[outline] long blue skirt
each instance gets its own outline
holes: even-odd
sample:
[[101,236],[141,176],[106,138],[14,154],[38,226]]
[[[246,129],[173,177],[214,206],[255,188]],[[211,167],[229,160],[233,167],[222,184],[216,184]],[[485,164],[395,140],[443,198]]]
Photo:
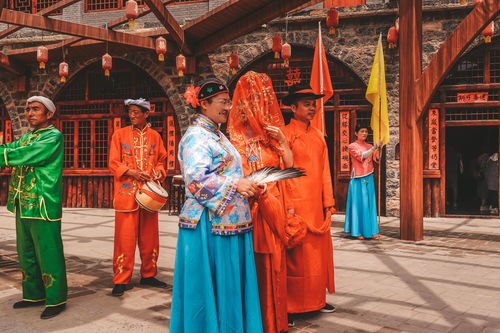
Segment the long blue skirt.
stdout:
[[365,238],[371,238],[379,233],[379,230],[377,220],[377,213],[375,189],[373,175],[371,174],[367,176],[358,178],[352,178],[349,183],[348,194],[344,227],[344,231],[351,234],[354,237],[362,236]]
[[206,210],[202,216],[196,229],[179,229],[174,275],[170,329],[171,333],[227,333],[231,332],[238,333],[246,332],[251,333],[263,332],[253,248],[252,233],[248,232],[239,235],[227,236],[214,235],[211,231],[211,225]]

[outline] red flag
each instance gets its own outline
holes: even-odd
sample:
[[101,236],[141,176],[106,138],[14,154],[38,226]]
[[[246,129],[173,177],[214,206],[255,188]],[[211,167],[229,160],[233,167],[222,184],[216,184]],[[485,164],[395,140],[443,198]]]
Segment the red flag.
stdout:
[[321,31],[321,25],[319,22],[319,33],[316,44],[311,74],[311,79],[310,84],[315,94],[324,94],[324,97],[316,101],[316,114],[311,123],[314,127],[318,128],[326,136],[324,116],[324,103],[333,96],[333,89],[328,66],[328,63],[322,40]]

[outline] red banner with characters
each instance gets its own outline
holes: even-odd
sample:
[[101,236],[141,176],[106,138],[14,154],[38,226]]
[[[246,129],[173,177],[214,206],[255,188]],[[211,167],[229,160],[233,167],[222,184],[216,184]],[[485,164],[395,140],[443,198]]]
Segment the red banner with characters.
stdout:
[[342,111],[338,113],[340,118],[339,125],[339,136],[340,148],[340,172],[350,172],[350,166],[349,151],[348,147],[350,142],[350,111]]
[[173,172],[176,167],[176,145],[177,135],[175,125],[175,119],[173,115],[168,115],[166,121],[167,119],[167,148],[166,146],[167,154],[167,172]]
[[427,169],[432,170],[438,170],[440,165],[439,160],[439,148],[440,144],[439,139],[439,109],[430,109],[428,116],[428,162]]

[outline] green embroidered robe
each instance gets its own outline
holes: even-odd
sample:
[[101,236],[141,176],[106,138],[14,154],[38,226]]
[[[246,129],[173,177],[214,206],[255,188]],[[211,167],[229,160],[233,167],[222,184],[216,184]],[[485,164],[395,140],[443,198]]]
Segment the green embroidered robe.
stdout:
[[62,216],[62,208],[61,204],[62,194],[62,178],[63,156],[64,149],[63,144],[63,134],[51,125],[50,126],[25,134],[18,140],[11,143],[0,145],[0,166],[13,167],[13,170],[8,190],[8,198],[7,209],[15,214],[15,199],[19,200],[21,218],[41,219],[52,221],[60,221]]

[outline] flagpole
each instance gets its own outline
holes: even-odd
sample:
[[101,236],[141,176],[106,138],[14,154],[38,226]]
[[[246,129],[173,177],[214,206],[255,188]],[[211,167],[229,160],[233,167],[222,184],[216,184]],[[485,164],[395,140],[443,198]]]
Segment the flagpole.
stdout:
[[[320,86],[320,94],[323,94],[324,90],[323,73],[323,59],[322,57],[323,47],[321,31],[321,21],[318,22],[319,32],[319,36],[318,34],[319,42],[319,64]],[[322,132],[326,135],[325,124],[324,103],[324,98],[320,98],[320,114],[322,115],[321,124],[322,128]]]
[[[380,48],[379,57],[379,115],[379,126],[378,130],[379,136],[379,140],[382,140],[381,136],[382,130],[381,132],[382,114],[382,98],[381,94],[382,90],[382,70],[386,70],[382,66],[382,48]],[[383,150],[380,148],[379,160],[378,165],[378,184],[377,207],[378,218],[379,236],[380,240],[380,232],[381,212],[380,207],[381,209],[381,171],[382,167],[381,166]],[[379,39],[379,43],[381,44],[382,35],[380,32]]]

